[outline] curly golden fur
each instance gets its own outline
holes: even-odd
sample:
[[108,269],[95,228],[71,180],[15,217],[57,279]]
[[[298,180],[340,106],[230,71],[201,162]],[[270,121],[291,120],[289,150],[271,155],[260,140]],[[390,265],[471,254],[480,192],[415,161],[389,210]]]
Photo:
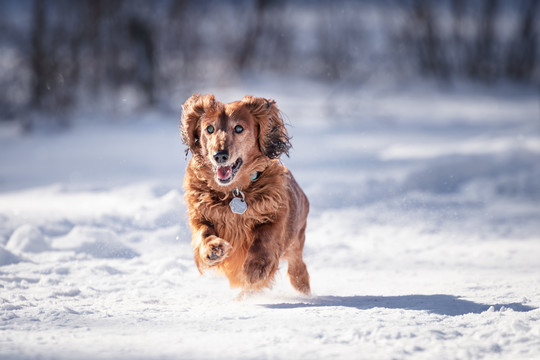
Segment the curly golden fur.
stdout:
[[[248,292],[270,287],[281,260],[287,260],[289,278],[294,288],[305,294],[310,294],[309,274],[302,257],[309,204],[307,198],[288,169],[279,162],[280,155],[288,153],[290,146],[288,134],[275,101],[246,95],[242,100],[226,104],[216,101],[214,96],[194,94],[184,103],[180,128],[182,140],[193,154],[188,164],[184,181],[185,197],[188,208],[195,262],[200,272],[213,268],[226,275],[232,287],[239,287]],[[244,193],[247,210],[242,214],[233,213],[229,205],[237,189]]]

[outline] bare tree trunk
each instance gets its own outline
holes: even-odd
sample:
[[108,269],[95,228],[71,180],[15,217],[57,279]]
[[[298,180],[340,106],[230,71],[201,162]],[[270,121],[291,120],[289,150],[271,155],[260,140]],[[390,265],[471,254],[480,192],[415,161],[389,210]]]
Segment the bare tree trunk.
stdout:
[[509,76],[519,80],[525,80],[531,78],[537,64],[537,49],[539,37],[538,36],[538,29],[535,29],[535,23],[540,16],[538,6],[540,1],[536,0],[529,0],[522,9],[521,18],[521,22],[513,39],[509,47],[506,65],[506,71]]
[[495,66],[497,54],[494,53],[495,39],[495,22],[498,5],[498,0],[486,0],[484,4],[484,8],[481,15],[481,19],[479,25],[479,30],[474,53],[472,57],[469,61],[469,72],[471,76],[485,80],[488,80],[496,76],[497,70]]
[[[181,61],[181,76],[185,79],[190,79],[198,72],[197,60],[200,55],[201,43],[197,25],[198,19],[192,14],[195,9],[190,6],[189,0],[176,0],[171,3],[168,13],[168,31],[166,36],[169,41],[165,43],[168,50],[168,54]],[[168,78],[164,81],[172,80]]]
[[272,0],[256,0],[255,13],[253,17],[253,21],[249,25],[245,35],[243,45],[238,54],[236,61],[236,66],[238,70],[243,70],[253,58],[255,55],[257,42],[263,32],[264,22],[264,13],[272,2]]
[[465,60],[469,51],[464,29],[464,17],[466,9],[465,0],[452,0],[451,5],[451,11],[453,23],[451,50],[448,52],[451,56],[449,67],[449,71],[455,73],[459,73],[465,65]]
[[34,0],[33,11],[33,17],[31,35],[31,60],[32,82],[31,106],[35,108],[40,108],[45,94],[47,90],[47,58],[45,52],[45,45],[44,40],[46,24],[45,9],[45,0]]
[[149,24],[137,18],[132,18],[128,24],[128,29],[132,43],[134,53],[137,60],[136,75],[136,80],[139,86],[141,87],[147,98],[147,102],[150,106],[155,105],[156,101],[155,90],[155,64],[156,56],[152,30]]
[[103,44],[101,40],[102,24],[104,15],[103,10],[103,0],[87,0],[87,6],[89,10],[89,15],[86,21],[85,37],[88,41],[90,45],[90,60],[85,62],[90,70],[89,73],[92,75],[90,79],[89,90],[95,98],[100,92],[103,73],[103,59],[102,55],[103,51]]
[[443,47],[439,32],[437,28],[437,22],[431,5],[427,2],[423,0],[416,0],[413,6],[414,17],[418,27],[417,42],[420,65],[422,70],[440,77],[446,78],[448,74],[447,66],[443,52]]

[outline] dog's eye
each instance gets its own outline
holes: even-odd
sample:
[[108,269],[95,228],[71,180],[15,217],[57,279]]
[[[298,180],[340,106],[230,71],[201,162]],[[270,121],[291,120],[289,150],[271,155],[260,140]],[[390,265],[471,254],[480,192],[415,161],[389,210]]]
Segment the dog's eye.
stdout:
[[234,131],[239,134],[240,133],[242,133],[244,129],[242,126],[238,125],[236,127],[235,125]]
[[214,129],[215,130],[213,126],[211,125],[209,125],[206,129],[206,131],[210,134],[214,133]]

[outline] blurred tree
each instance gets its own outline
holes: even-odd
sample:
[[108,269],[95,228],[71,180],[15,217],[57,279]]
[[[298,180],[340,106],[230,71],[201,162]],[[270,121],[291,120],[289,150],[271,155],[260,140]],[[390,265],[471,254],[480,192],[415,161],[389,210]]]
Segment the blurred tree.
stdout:
[[86,0],[86,6],[88,9],[88,15],[84,20],[84,37],[87,43],[87,47],[83,50],[85,54],[81,59],[82,66],[85,70],[86,74],[90,75],[88,89],[93,97],[97,97],[101,89],[103,73],[103,43],[102,39],[103,25],[105,17],[106,4],[106,0]]
[[356,81],[364,78],[366,74],[362,71],[362,67],[369,62],[369,56],[366,51],[368,47],[367,41],[366,26],[362,21],[360,13],[365,7],[359,7],[357,11],[350,11],[346,8],[337,6],[334,1],[320,0],[320,9],[317,19],[317,26],[315,31],[316,43],[315,54],[318,61],[318,70],[315,75],[322,76],[324,80],[335,81],[348,79]]
[[32,80],[32,86],[31,105],[35,108],[40,108],[47,89],[48,80],[47,76],[48,76],[50,66],[45,55],[45,30],[46,26],[45,9],[45,0],[34,0],[32,25],[31,38],[31,58]]
[[133,69],[135,81],[143,91],[146,97],[147,105],[152,106],[156,104],[155,91],[155,85],[154,80],[156,56],[152,30],[150,25],[140,18],[134,17],[129,20],[127,25],[132,49],[134,56],[136,65]]
[[410,6],[408,23],[405,31],[406,41],[415,49],[419,67],[421,71],[429,75],[434,75],[443,78],[448,77],[448,70],[447,57],[437,20],[435,16],[432,3],[425,0],[414,0]]
[[[522,0],[513,4],[506,3],[505,11],[514,11],[519,8],[515,17],[510,17],[501,11],[502,5],[498,0],[482,0],[474,3],[461,0],[450,0],[449,11],[452,27],[450,32],[444,30],[445,16],[445,2],[422,0],[414,0],[400,3],[409,14],[403,30],[403,35],[399,37],[409,49],[409,55],[416,59],[419,70],[427,75],[446,80],[452,75],[476,80],[489,81],[498,79],[511,78],[527,83],[533,81],[534,74],[538,69],[538,29],[535,20],[539,17],[538,8],[539,0]],[[516,19],[516,33],[507,39],[499,35],[508,26],[507,19]]]
[[500,56],[496,53],[495,32],[495,23],[498,7],[498,0],[485,0],[480,14],[480,18],[476,40],[474,46],[475,51],[471,55],[468,60],[468,71],[471,77],[486,80],[492,80],[498,72],[496,59]]
[[495,0],[410,0],[381,2],[342,0],[295,1],[289,0],[158,0],[154,1],[134,0],[34,0],[28,1],[0,0],[0,119],[16,118],[17,114],[47,112],[50,119],[69,119],[68,111],[84,103],[87,108],[117,109],[126,96],[132,100],[129,110],[165,104],[177,106],[179,98],[205,84],[225,83],[246,70],[298,75],[331,81],[342,80],[359,81],[377,71],[400,77],[403,73],[435,77],[444,81],[463,77],[483,81],[513,79],[525,84],[538,83],[540,74],[539,55],[539,0],[518,0],[511,2]]
[[[76,99],[80,76],[79,55],[83,39],[79,22],[82,16],[82,8],[74,6],[72,2],[65,0],[52,1],[46,0],[34,0],[32,11],[32,21],[30,41],[30,57],[32,85],[31,89],[30,104],[33,109],[40,112],[56,113],[54,117],[49,117],[48,121],[65,127],[70,121],[67,111],[76,103]],[[26,126],[34,126],[29,121]]]
[[255,56],[255,52],[257,47],[257,43],[263,33],[265,24],[264,17],[265,13],[274,0],[255,0],[254,15],[246,17],[249,21],[242,44],[236,56],[236,68],[241,71],[252,61]]
[[281,72],[286,71],[289,66],[292,55],[292,49],[294,38],[294,28],[291,27],[288,16],[289,8],[287,2],[283,0],[272,0],[263,15],[263,29],[260,35],[252,59],[252,63],[257,63],[256,70],[271,70]]
[[451,9],[452,29],[452,38],[449,47],[450,47],[448,56],[450,72],[456,73],[465,67],[466,61],[471,51],[471,48],[467,42],[467,34],[470,30],[467,22],[465,18],[466,12],[466,0],[452,0],[450,4]]
[[506,69],[508,75],[516,80],[526,81],[530,79],[535,70],[535,66],[538,66],[538,44],[539,40],[538,29],[539,24],[538,20],[540,17],[539,4],[540,0],[528,0],[521,6],[520,21],[517,27],[514,35],[507,50]]
[[[179,68],[178,72],[183,78],[188,79],[193,77],[199,71],[198,66],[198,61],[203,45],[200,32],[200,24],[198,19],[201,15],[197,6],[195,6],[194,1],[186,0],[172,0],[168,7],[166,23],[166,29],[163,30],[162,37],[164,44],[163,50],[169,59],[174,59],[173,63],[177,64],[173,69],[173,71]],[[170,74],[166,74],[161,81],[167,82],[171,81]]]

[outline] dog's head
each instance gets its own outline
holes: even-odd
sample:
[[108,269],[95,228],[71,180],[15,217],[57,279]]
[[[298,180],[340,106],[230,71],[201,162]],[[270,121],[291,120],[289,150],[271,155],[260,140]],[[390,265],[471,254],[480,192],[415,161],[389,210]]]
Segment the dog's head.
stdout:
[[245,96],[242,100],[226,104],[216,101],[214,95],[204,95],[194,94],[183,105],[181,124],[181,136],[183,142],[193,154],[195,161],[200,162],[199,166],[211,169],[214,180],[217,185],[226,187],[250,178],[254,171],[260,171],[262,160],[277,159],[283,154],[287,154],[291,146],[288,135],[279,111],[274,100],[250,96]]

